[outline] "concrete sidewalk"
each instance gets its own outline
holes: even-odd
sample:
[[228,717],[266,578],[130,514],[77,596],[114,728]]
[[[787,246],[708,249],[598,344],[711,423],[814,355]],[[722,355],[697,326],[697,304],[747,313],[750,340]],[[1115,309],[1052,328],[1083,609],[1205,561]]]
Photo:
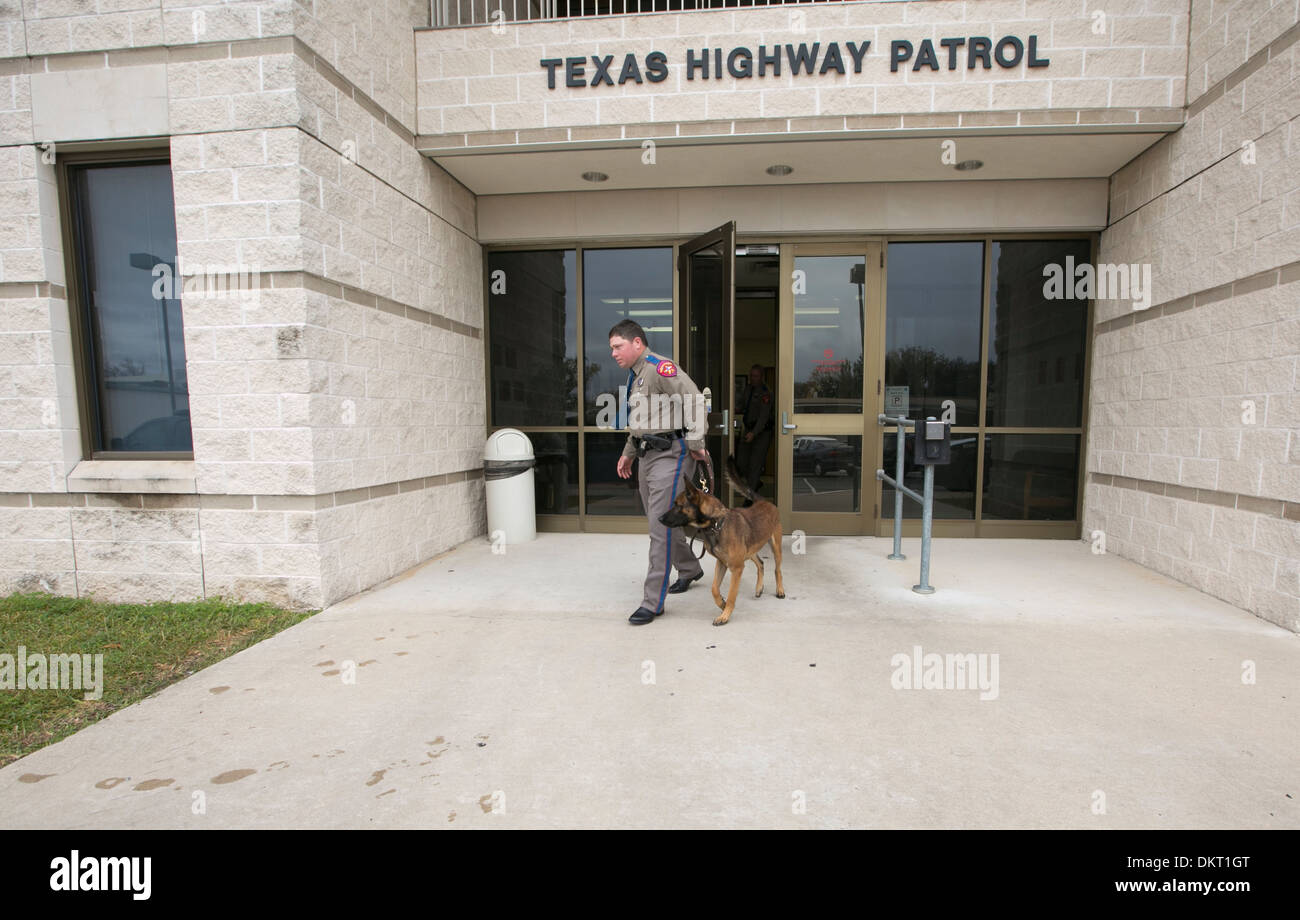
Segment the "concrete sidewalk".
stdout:
[[[905,540],[906,562],[888,562],[889,540],[809,537],[804,555],[785,554],[786,600],[775,599],[770,564],[765,596],[755,601],[750,567],[731,624],[714,629],[708,578],[669,602],[666,615],[647,627],[628,626],[644,572],[645,536],[547,535],[494,556],[485,540],[472,542],[271,638],[0,772],[0,824],[10,828],[226,827],[1300,827],[1300,637],[1118,557],[1093,555],[1080,541],[935,540],[932,597],[914,595],[919,546]],[[895,689],[919,652],[985,656],[986,689]],[[1243,683],[1243,662],[1253,662],[1256,683]]]

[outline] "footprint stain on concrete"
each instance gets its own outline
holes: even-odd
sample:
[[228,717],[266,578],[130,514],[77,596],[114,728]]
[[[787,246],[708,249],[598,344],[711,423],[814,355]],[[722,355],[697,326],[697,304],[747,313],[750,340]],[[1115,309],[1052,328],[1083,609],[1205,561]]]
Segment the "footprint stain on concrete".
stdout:
[[268,765],[266,769],[268,770],[279,769],[287,769],[291,764],[287,761],[278,761]]
[[256,773],[258,771],[251,769],[237,769],[224,772],[215,777],[210,780],[213,784],[221,785],[236,782]]
[[453,824],[456,818],[457,814],[454,810],[449,813],[447,821]]
[[405,656],[409,654],[409,652],[407,651],[399,651],[394,653],[395,656]]
[[377,770],[373,772],[370,779],[364,785],[371,786],[377,785],[380,781],[381,782],[388,769],[384,769],[382,770]]
[[492,812],[492,794],[488,793],[480,798],[479,803],[481,809],[483,813],[487,814]]
[[224,685],[210,688],[209,691],[212,694],[217,695],[221,694],[230,690],[232,687]]
[[373,663],[377,663],[377,659],[370,659],[359,663],[358,667],[364,667],[368,665]]
[[95,784],[96,788],[103,789],[112,789],[121,783],[126,781],[129,778],[123,777],[111,777],[101,780]]
[[390,789],[382,793],[378,794],[375,798],[380,798],[396,791],[394,787],[394,789]]
[[45,779],[57,775],[55,774],[43,774],[27,773],[20,776],[18,781],[22,783],[31,784],[37,783]]
[[140,783],[132,788],[136,791],[147,791],[168,786],[174,782],[174,778],[168,778],[164,779],[157,779],[147,780]]
[[322,676],[336,676],[340,673],[340,669],[335,669],[322,672]]
[[314,665],[316,667],[323,667],[335,664],[334,660],[331,659],[319,662]]

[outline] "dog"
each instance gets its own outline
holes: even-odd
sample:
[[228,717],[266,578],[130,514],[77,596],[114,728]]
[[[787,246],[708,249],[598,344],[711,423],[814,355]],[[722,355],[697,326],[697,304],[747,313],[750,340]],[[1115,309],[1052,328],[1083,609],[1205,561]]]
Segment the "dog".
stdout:
[[[745,562],[752,559],[758,570],[755,598],[760,597],[763,590],[764,566],[758,554],[765,544],[770,544],[774,555],[777,598],[785,598],[781,568],[782,551],[781,547],[782,533],[778,508],[752,491],[739,475],[734,456],[727,459],[726,474],[733,487],[753,503],[751,507],[732,509],[714,495],[699,489],[692,483],[677,497],[672,508],[658,519],[669,527],[685,527],[693,529],[702,539],[707,550],[717,560],[712,588],[713,601],[723,612],[713,620],[713,626],[723,626],[728,622],[734,610]],[[731,574],[731,581],[725,602],[720,591],[724,568]]]

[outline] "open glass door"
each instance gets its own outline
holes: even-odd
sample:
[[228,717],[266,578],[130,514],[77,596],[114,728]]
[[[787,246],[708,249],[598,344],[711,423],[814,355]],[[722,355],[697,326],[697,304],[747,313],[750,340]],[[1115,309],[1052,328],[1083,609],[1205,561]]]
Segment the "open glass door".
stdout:
[[780,351],[778,441],[779,504],[786,533],[796,529],[815,534],[868,534],[876,516],[874,471],[880,435],[875,416],[879,413],[882,352],[880,333],[882,288],[881,243],[866,242],[854,244],[798,244],[782,247],[782,277]]
[[733,220],[680,246],[678,252],[678,267],[682,306],[682,339],[680,353],[685,371],[705,395],[710,407],[708,445],[717,478],[723,480],[723,465],[731,451],[730,422],[734,415],[732,369],[732,328],[734,308],[734,274],[735,224]]

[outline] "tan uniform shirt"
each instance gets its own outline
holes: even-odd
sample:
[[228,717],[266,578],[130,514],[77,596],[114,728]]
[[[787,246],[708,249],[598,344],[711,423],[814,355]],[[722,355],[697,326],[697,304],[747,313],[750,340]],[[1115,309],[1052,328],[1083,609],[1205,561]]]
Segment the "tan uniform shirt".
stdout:
[[636,436],[687,429],[686,442],[689,450],[704,450],[708,424],[703,397],[694,383],[673,361],[646,350],[629,369],[634,374],[628,393],[628,441],[622,453],[623,457],[635,457],[637,445]]

